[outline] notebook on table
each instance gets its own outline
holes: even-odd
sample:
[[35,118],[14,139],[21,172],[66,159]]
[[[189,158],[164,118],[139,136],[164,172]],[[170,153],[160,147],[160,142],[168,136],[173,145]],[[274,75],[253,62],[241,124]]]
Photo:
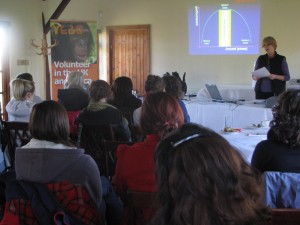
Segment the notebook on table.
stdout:
[[216,102],[220,102],[233,103],[237,103],[241,101],[245,101],[244,100],[238,99],[223,99],[216,85],[214,84],[205,84],[205,86],[212,100]]

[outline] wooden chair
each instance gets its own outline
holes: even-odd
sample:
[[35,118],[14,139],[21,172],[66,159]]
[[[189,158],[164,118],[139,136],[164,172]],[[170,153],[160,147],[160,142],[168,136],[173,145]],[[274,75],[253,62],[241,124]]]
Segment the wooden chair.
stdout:
[[115,141],[103,140],[102,143],[107,157],[108,157],[106,161],[106,167],[108,170],[108,178],[111,180],[115,173],[115,170],[117,158],[116,153],[118,146],[118,145],[123,144],[132,145],[136,142],[122,141]]
[[15,149],[22,146],[26,145],[30,140],[31,139],[31,135],[28,129],[30,129],[28,127],[29,123],[25,122],[19,122],[13,121],[7,122],[9,121],[3,121],[4,125],[5,139],[7,143],[7,147],[9,155],[10,169],[14,169],[15,153]]
[[300,223],[300,209],[282,208],[278,208],[276,209],[272,209],[272,216],[271,221],[267,222],[266,225],[299,225]]
[[148,223],[149,221],[153,212],[156,207],[157,193],[155,192],[140,192],[131,190],[127,190],[126,203],[129,210],[128,220],[128,224],[133,225],[144,225]]
[[103,143],[104,140],[110,141],[114,141],[115,140],[112,126],[109,124],[100,125],[94,126],[89,126],[81,124],[78,124],[78,130],[77,147],[81,147],[81,148],[85,149],[85,153],[91,155],[92,157],[96,162],[100,171],[101,175],[105,175],[103,176],[109,177],[108,158],[108,154],[105,150]]

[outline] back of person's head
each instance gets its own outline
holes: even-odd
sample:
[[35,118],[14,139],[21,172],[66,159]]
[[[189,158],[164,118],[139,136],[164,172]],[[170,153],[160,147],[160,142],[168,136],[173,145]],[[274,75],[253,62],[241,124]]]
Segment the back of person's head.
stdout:
[[156,172],[160,203],[159,209],[150,224],[160,225],[165,224],[189,225],[242,224],[256,224],[257,221],[264,219],[268,211],[262,201],[259,180],[257,176],[237,151],[222,137],[216,133],[199,125],[187,123],[172,132],[164,139],[159,143],[155,152]]
[[50,100],[48,101],[44,101],[40,103],[34,105],[30,117],[29,125],[29,129],[31,133],[33,138],[35,138],[39,140],[43,140],[70,145],[68,141],[69,137],[69,121],[67,113],[65,109],[62,105],[55,101]]
[[32,93],[32,95],[35,91],[35,86],[33,81],[29,81],[24,79],[19,79],[17,78],[13,80],[10,83],[11,92],[14,98],[19,101],[24,100],[26,96],[28,93]]
[[22,79],[30,81],[33,81],[33,76],[29,73],[22,73],[18,75],[17,76],[16,78]]
[[165,84],[165,91],[173,96],[177,98],[181,98],[183,94],[182,90],[182,86],[179,80],[173,76],[169,75],[164,75],[163,78],[162,78]]
[[160,76],[154,75],[149,75],[148,74],[147,79],[145,82],[145,89],[146,93],[153,92],[160,92],[164,91],[165,85],[163,80]]
[[277,45],[277,41],[275,40],[276,39],[270,36],[267,37],[265,37],[262,42],[262,47],[266,46],[264,45],[269,45],[269,44],[273,46],[276,51]]
[[82,88],[83,87],[84,75],[82,72],[78,71],[73,71],[69,73],[66,78],[65,83],[64,85],[66,89],[72,87]]
[[111,95],[111,89],[109,85],[106,81],[102,80],[95,80],[97,81],[92,81],[92,82],[89,88],[90,94],[90,99],[95,102],[97,102],[100,100],[105,98],[109,98]]
[[278,99],[278,103],[272,108],[273,115],[273,119],[270,123],[270,129],[268,133],[268,139],[277,142],[289,145],[291,147],[300,146],[300,90],[290,90],[292,91],[287,91],[281,94]]
[[140,126],[141,129],[144,134],[158,134],[160,138],[164,137],[167,133],[174,129],[183,124],[184,119],[182,111],[180,106],[178,102],[174,97],[167,93],[163,92],[155,92],[149,93],[146,96],[141,109]]
[[125,76],[121,76],[117,78],[116,79],[113,83],[112,88],[112,89],[114,96],[114,100],[119,101],[117,100],[125,98],[132,94],[133,86],[132,82],[130,78]]

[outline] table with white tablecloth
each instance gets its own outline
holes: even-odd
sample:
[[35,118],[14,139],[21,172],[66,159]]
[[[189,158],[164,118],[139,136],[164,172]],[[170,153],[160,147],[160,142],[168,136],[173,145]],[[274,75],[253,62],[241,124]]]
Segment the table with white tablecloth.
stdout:
[[258,128],[256,129],[244,129],[243,128],[241,132],[233,133],[220,133],[232,146],[242,154],[245,160],[249,163],[251,162],[252,155],[255,148],[258,143],[267,138],[267,133],[269,129],[270,128]]
[[270,108],[265,108],[264,104],[255,104],[252,102],[245,102],[240,104],[226,103],[221,103],[209,101],[190,100],[185,102],[186,107],[191,120],[191,122],[197,123],[209,128],[217,132],[221,131],[225,125],[225,118],[228,116],[232,118],[232,128],[244,128],[252,125],[253,124],[257,124],[265,120],[272,120],[272,112]]
[[[272,112],[270,108],[265,108],[264,104],[255,104],[252,102],[248,102],[241,105],[230,103],[219,103],[208,101],[189,100],[191,101],[184,101],[191,120],[191,122],[197,123],[209,128],[221,134],[224,138],[228,140],[232,146],[236,148],[250,164],[252,155],[256,145],[262,140],[266,139],[266,135],[269,128],[265,127],[257,128],[253,126],[261,123],[261,121],[272,120]],[[232,127],[241,129],[241,132],[237,133],[226,133],[221,131],[224,129],[226,116],[232,117]]]

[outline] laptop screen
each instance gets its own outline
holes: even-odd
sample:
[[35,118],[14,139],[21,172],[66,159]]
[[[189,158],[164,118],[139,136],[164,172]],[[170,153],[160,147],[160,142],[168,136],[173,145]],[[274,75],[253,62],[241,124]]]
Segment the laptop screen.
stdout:
[[222,100],[222,98],[218,89],[216,85],[214,84],[205,84],[205,86],[210,96],[213,100]]

